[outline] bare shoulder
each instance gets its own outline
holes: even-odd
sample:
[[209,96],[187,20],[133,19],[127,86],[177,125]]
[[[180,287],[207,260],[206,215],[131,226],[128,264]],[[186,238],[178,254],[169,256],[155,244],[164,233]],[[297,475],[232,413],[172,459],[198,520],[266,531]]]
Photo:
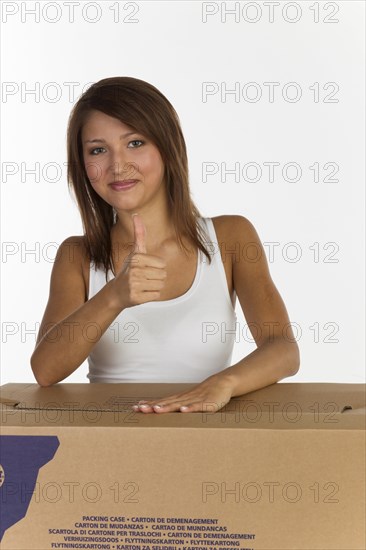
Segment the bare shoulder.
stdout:
[[[258,234],[254,226],[246,217],[239,215],[225,215],[214,219],[215,226],[220,227],[228,245],[227,249],[236,252],[233,254],[232,273],[233,287],[236,292],[245,319],[257,346],[270,342],[275,338],[279,341],[284,341],[284,334],[286,343],[296,340],[291,330],[287,333],[290,323],[286,307],[278,290],[271,276],[268,263],[264,249]],[[295,357],[294,362],[299,362],[298,348],[296,343],[294,350]],[[250,329],[253,325],[255,330]]]
[[211,218],[213,223],[217,239],[219,245],[222,263],[224,264],[229,292],[234,308],[235,304],[233,294],[234,289],[238,294],[238,278],[243,278],[242,274],[238,274],[238,265],[243,263],[243,251],[245,256],[245,252],[248,247],[252,248],[252,243],[255,243],[255,253],[261,246],[259,239],[254,227],[248,219],[240,215],[223,215]]
[[58,278],[61,277],[72,277],[76,279],[84,278],[84,273],[86,266],[89,266],[88,254],[84,236],[76,235],[69,237],[62,242],[58,248],[52,273],[52,277]]
[[73,276],[79,276],[83,283],[85,290],[85,300],[87,300],[87,284],[86,277],[89,273],[89,265],[90,261],[87,249],[85,236],[71,236],[65,239],[61,244],[57,252],[56,258],[59,264],[59,269],[64,275],[66,270],[70,273],[76,274]]
[[254,237],[259,238],[253,224],[245,217],[241,215],[222,215],[212,218],[217,236],[219,240],[232,241],[238,238],[246,240]]
[[231,260],[234,279],[239,267],[243,270],[246,265],[246,269],[250,267],[252,273],[256,270],[256,276],[268,278],[269,276],[268,266],[264,249],[257,232],[251,221],[247,218],[241,215],[224,215],[212,218],[223,259],[229,257]]
[[65,239],[61,244],[67,243],[69,247],[72,243],[75,247],[76,244],[79,251],[82,252],[82,249],[85,249],[85,236],[79,235],[75,235],[77,236],[71,236]]
[[85,303],[85,284],[82,266],[86,259],[86,251],[83,237],[77,236],[72,236],[65,239],[58,248],[51,274],[50,280],[49,297],[40,327],[37,340],[37,346],[44,333],[44,327],[57,323],[69,315],[79,307]]
[[85,238],[84,236],[70,236],[63,241],[59,247],[57,253],[56,257],[63,255],[67,252],[67,257],[68,261],[74,264],[78,264],[81,266],[82,263],[88,261],[88,256]]
[[52,271],[51,276],[50,292],[52,296],[59,293],[65,293],[72,289],[73,292],[83,296],[83,300],[87,301],[85,274],[89,265],[87,249],[84,236],[74,235],[62,241],[58,249]]

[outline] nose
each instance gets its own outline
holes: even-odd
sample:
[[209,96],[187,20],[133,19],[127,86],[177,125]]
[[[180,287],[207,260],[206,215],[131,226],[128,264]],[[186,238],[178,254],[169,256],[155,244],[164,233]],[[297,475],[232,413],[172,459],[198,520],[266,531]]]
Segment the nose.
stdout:
[[128,154],[124,152],[120,152],[115,154],[112,160],[111,170],[113,174],[114,180],[121,180],[134,179],[139,170],[136,162],[131,160]]

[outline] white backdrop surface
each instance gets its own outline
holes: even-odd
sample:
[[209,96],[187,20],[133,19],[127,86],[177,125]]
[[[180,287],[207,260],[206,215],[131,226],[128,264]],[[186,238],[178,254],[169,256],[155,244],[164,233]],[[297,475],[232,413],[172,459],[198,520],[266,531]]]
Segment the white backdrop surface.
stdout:
[[[223,214],[241,214],[254,224],[265,248],[272,277],[284,300],[300,347],[301,365],[298,374],[285,382],[365,382],[364,350],[364,191],[365,109],[364,1],[330,2],[156,2],[2,2],[2,19],[1,238],[2,242],[1,279],[1,382],[35,382],[29,362],[48,297],[50,276],[57,246],[68,236],[82,234],[81,218],[66,183],[66,126],[72,106],[91,83],[112,76],[130,76],[146,80],[162,91],[178,112],[188,148],[191,188],[194,201],[204,217],[212,217]],[[256,348],[243,334],[234,349],[233,364]],[[88,382],[86,361],[64,382]],[[245,329],[245,319],[237,301],[237,314],[241,329]]]

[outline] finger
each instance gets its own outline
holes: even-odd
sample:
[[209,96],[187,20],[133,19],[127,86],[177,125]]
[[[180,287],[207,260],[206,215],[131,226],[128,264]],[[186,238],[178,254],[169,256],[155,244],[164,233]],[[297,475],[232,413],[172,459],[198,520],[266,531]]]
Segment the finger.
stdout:
[[[147,257],[147,254],[135,254],[134,259],[135,257],[136,266],[134,265],[136,269],[135,273],[136,277],[136,280],[159,281],[164,281],[167,276],[167,272],[163,269],[159,267],[154,267],[150,265],[142,262],[145,261],[140,259]],[[134,264],[134,262],[130,260],[130,264]]]
[[161,270],[167,269],[167,262],[163,258],[153,255],[145,253],[140,253],[134,250],[132,250],[129,254],[124,261],[127,265],[134,264],[144,268],[150,268],[147,274],[149,279],[165,279],[167,275],[166,273],[162,273]]
[[162,407],[166,407],[166,406],[180,402],[183,404],[183,402],[191,400],[195,396],[189,395],[190,396],[185,396],[180,394],[176,394],[168,397],[152,400],[142,400],[137,403],[137,406],[144,405],[148,405],[149,407],[153,407],[158,405]]
[[147,254],[146,245],[146,228],[143,222],[141,217],[138,213],[134,213],[132,216],[134,227],[134,236],[135,248],[134,252],[142,253]]
[[[133,405],[133,409],[137,412],[150,413],[154,412],[160,414],[174,412],[198,412],[213,413],[218,411],[221,407],[216,403],[206,402],[201,399],[196,400],[192,399],[177,400],[173,402],[167,403],[154,404],[150,403],[150,404]],[[208,410],[207,405],[210,405]],[[223,406],[224,402],[220,405]]]
[[204,396],[195,397],[191,395],[190,397],[178,399],[173,402],[163,404],[159,403],[158,405],[150,405],[154,411],[159,413],[168,412],[178,411],[183,412],[197,412],[214,413],[221,409],[229,400],[222,401],[221,404],[211,400],[207,400]]
[[176,412],[193,412],[195,405],[198,411],[201,406],[201,402],[193,403],[190,401],[186,401],[185,403],[179,402],[163,405],[155,405],[152,407],[153,411],[159,414],[163,413]]
[[136,404],[132,405],[132,409],[137,412],[154,412],[151,402],[145,401],[140,401]]
[[148,402],[140,403],[132,405],[133,410],[146,413],[155,412],[169,412],[173,410],[177,410],[177,406],[176,405],[174,409],[174,404],[172,403],[169,404],[164,402],[164,403],[160,402],[159,404],[156,404],[156,400],[155,402]]
[[205,414],[208,412],[217,412],[218,408],[217,406],[214,411],[207,411],[205,407],[205,403],[201,401],[195,403],[191,403],[188,405],[180,406],[179,411],[183,413],[188,412],[205,412]]
[[[167,278],[167,273],[162,270],[162,268],[153,267],[148,265],[148,260],[147,260],[145,265],[149,268],[145,270],[145,275],[148,280],[158,280],[163,281]],[[144,258],[149,256],[148,255],[144,255]]]
[[136,404],[131,407],[135,410],[140,410],[144,412],[151,412],[156,406],[156,412],[169,412],[173,410],[178,410],[180,405],[184,405],[193,400],[201,399],[203,398],[198,398],[191,394],[190,395],[182,393],[177,393],[161,399],[149,400],[141,400]]
[[152,409],[157,413],[170,412],[179,411],[183,407],[187,407],[188,411],[193,405],[201,403],[203,399],[195,399],[191,397],[189,398],[181,399],[177,399],[171,402],[161,403],[151,405]]
[[154,410],[151,405],[149,405],[146,403],[140,403],[142,404],[132,405],[132,407],[134,411],[143,412],[147,413],[148,412],[154,412]]

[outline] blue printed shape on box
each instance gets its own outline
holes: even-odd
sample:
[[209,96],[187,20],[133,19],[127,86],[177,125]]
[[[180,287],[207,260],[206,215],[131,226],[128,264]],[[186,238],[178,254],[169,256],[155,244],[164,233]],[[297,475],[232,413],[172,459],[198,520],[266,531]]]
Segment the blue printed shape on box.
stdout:
[[20,520],[26,515],[36,482],[40,468],[52,460],[59,445],[58,436],[25,436],[3,435],[0,439],[0,541],[5,531]]

